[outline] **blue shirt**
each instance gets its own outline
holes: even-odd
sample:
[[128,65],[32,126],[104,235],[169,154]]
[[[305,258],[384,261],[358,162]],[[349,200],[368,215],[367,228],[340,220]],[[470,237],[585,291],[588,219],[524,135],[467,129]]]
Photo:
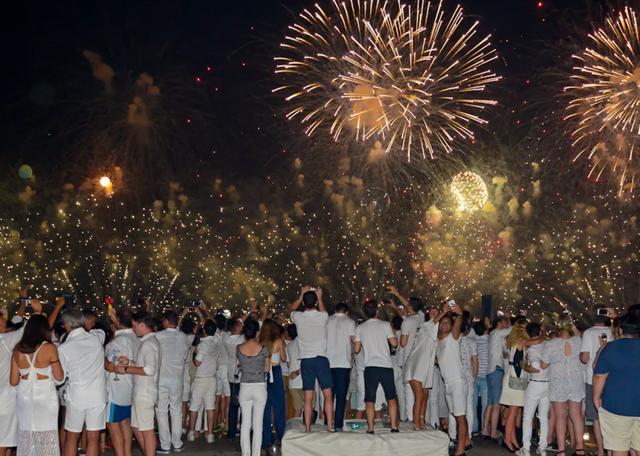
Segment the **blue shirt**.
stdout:
[[602,395],[602,407],[609,412],[616,415],[625,416],[640,417],[640,390],[637,385],[640,377],[640,339],[620,339],[607,344],[600,354],[598,361],[594,370],[594,374],[608,374]]

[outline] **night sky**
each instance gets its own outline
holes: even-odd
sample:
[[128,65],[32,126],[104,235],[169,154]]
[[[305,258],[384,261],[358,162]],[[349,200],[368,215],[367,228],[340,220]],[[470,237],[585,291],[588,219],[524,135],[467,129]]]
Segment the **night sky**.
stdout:
[[[25,137],[36,139],[50,118],[63,119],[66,113],[57,104],[59,99],[72,93],[68,86],[76,81],[91,82],[91,71],[81,52],[86,49],[93,50],[115,69],[117,79],[124,72],[133,78],[144,71],[155,76],[162,89],[164,73],[178,74],[184,84],[191,84],[206,96],[202,125],[197,125],[196,152],[201,162],[219,170],[237,173],[262,173],[272,171],[282,164],[276,157],[287,153],[287,135],[291,135],[290,126],[282,116],[282,103],[270,90],[275,87],[273,57],[288,26],[302,8],[314,6],[312,1],[289,0],[283,1],[126,1],[86,2],[62,0],[57,2],[28,1],[13,3],[13,14],[4,14],[2,52],[4,69],[0,89],[2,118],[0,148],[2,162],[12,167],[27,160],[56,166],[64,158],[53,150],[37,147],[26,150],[20,146]],[[575,38],[575,23],[587,27],[590,20],[601,19],[605,11],[597,3],[573,0],[467,0],[462,2],[467,14],[479,18],[482,33],[491,33],[500,58],[493,69],[505,78],[496,94],[499,105],[493,114],[491,130],[510,129],[516,117],[524,124],[531,125],[552,105],[552,100],[545,98],[559,86],[548,86],[543,76],[567,62],[567,49],[557,45]],[[29,103],[29,92],[39,83],[49,84],[57,93],[50,107],[37,107]],[[530,111],[520,112],[527,97],[543,101]],[[450,11],[455,5],[446,1]],[[175,119],[182,123],[191,119]]]

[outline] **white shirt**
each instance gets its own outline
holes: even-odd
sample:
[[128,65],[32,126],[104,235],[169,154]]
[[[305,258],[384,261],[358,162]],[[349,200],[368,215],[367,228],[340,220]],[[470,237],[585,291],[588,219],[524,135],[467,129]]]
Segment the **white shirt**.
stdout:
[[460,336],[460,343],[461,359],[463,368],[463,372],[467,379],[473,381],[473,356],[477,356],[477,347],[476,342],[473,338],[466,336]]
[[228,357],[229,359],[228,353],[224,348],[225,341],[229,338],[230,334],[228,331],[218,331],[217,334],[220,334],[222,344],[219,355],[218,360],[218,366],[227,366],[228,364]]
[[[287,359],[289,363],[289,371],[291,372],[300,370],[299,346],[298,341],[298,337],[286,346],[286,351]],[[299,372],[298,375],[294,380],[290,379],[289,384],[289,389],[303,389],[303,384],[302,377]]]
[[412,350],[415,338],[417,332],[417,328],[421,326],[425,321],[425,315],[421,310],[415,315],[407,316],[403,321],[401,328],[401,335],[407,335],[408,339],[407,343],[403,349],[403,366]]
[[503,354],[505,350],[504,345],[506,339],[511,333],[513,328],[511,325],[509,328],[503,329],[496,329],[491,332],[489,338],[489,354],[487,370],[487,375],[493,373],[497,367],[504,369],[505,360],[504,359]]
[[155,333],[150,333],[140,339],[141,343],[136,359],[136,367],[143,367],[144,371],[146,375],[133,375],[133,395],[134,399],[146,399],[156,404],[158,397],[158,388],[160,371],[160,367],[162,363],[162,355],[161,348]]
[[357,327],[355,338],[356,342],[361,342],[364,353],[364,363],[365,367],[374,367],[393,368],[390,352],[390,348],[388,340],[396,337],[392,327],[388,322],[374,318],[371,318]]
[[597,353],[601,346],[599,338],[606,334],[608,342],[613,341],[613,335],[611,329],[606,326],[594,326],[584,331],[583,335],[581,352],[589,352],[589,358],[586,364],[586,383],[592,384],[593,380],[593,366]]
[[328,314],[315,309],[302,312],[291,312],[291,320],[296,324],[299,342],[299,352],[301,359],[308,359],[320,356],[326,357],[327,333],[327,328]]
[[455,380],[464,378],[464,374],[461,357],[460,342],[461,335],[458,341],[454,339],[452,331],[446,338],[438,341],[438,345],[436,350],[436,354],[438,361],[438,365],[444,382],[448,383]]
[[[241,334],[239,335],[230,335],[223,340],[224,348],[227,354],[228,368],[228,377],[230,383],[240,383],[241,378],[240,375],[240,371],[238,368],[238,363],[236,350],[237,346],[245,342],[245,336]],[[236,382],[235,375],[238,374],[238,378]]]
[[[131,328],[117,330],[112,341],[107,344],[105,351],[105,358],[112,362],[117,358],[124,356],[131,361],[135,362],[140,346],[140,341]],[[132,404],[133,379],[131,375],[117,375],[118,381],[114,381],[116,374],[110,371],[107,375],[108,401],[117,405],[124,406],[128,406]]]
[[330,364],[330,368],[351,368],[352,338],[355,334],[356,327],[355,322],[344,313],[336,313],[327,319],[327,354]]
[[174,328],[168,328],[156,333],[157,340],[161,347],[162,359],[160,370],[159,385],[166,387],[177,387],[183,385],[184,367],[189,351],[191,345],[186,334]]
[[15,402],[15,388],[10,385],[11,356],[16,345],[22,338],[25,326],[22,326],[19,330],[11,332],[6,332],[0,335],[0,411],[14,402]]
[[70,332],[65,341],[59,348],[60,362],[68,382],[67,393],[67,403],[78,409],[89,409],[106,404],[108,398],[107,393],[104,363],[105,355],[103,345],[105,338],[105,333],[101,330],[93,330],[88,332],[83,328],[77,328]]
[[527,349],[527,359],[531,366],[541,371],[537,373],[528,373],[530,380],[543,381],[548,381],[550,369],[548,368],[543,370],[541,367],[541,361],[547,344],[547,340],[538,345],[529,346]]
[[222,346],[222,338],[217,331],[216,334],[212,336],[207,336],[202,339],[197,347],[195,359],[201,363],[196,370],[196,377],[202,378],[205,377],[213,377],[217,375],[218,359]]

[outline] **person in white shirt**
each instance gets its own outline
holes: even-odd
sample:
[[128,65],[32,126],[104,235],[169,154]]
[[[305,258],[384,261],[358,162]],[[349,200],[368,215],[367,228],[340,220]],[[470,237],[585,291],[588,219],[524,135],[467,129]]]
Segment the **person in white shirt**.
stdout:
[[160,345],[152,328],[154,323],[150,313],[140,310],[133,315],[133,330],[140,339],[141,344],[137,354],[135,363],[124,356],[120,358],[120,365],[115,370],[120,374],[128,374],[133,375],[133,401],[131,423],[134,433],[144,456],[153,456],[156,452],[157,442],[154,430],[154,408],[158,400],[158,389],[160,369],[162,362],[162,354]]
[[229,407],[230,389],[230,384],[228,378],[228,356],[227,352],[224,348],[225,341],[230,335],[227,329],[227,320],[223,315],[219,314],[213,317],[222,340],[222,346],[218,360],[218,368],[216,376],[217,387],[216,396],[216,411],[214,415],[214,433],[225,427]]
[[347,304],[341,303],[336,305],[335,312],[332,316],[328,318],[327,327],[327,353],[330,365],[335,405],[335,428],[338,432],[343,430],[346,402],[351,372],[351,356],[356,329],[354,321],[348,317],[349,312]]
[[489,358],[487,368],[488,403],[486,415],[490,417],[490,436],[493,442],[497,442],[501,407],[500,403],[504,374],[505,356],[506,352],[505,341],[507,337],[511,334],[512,329],[510,321],[510,317],[507,313],[505,316],[500,316],[495,319],[489,335]]
[[[11,359],[14,348],[21,339],[24,332],[24,325],[16,331],[8,331],[7,326],[7,321],[4,316],[0,316],[0,456],[10,456],[11,451],[10,447],[16,447],[18,443],[18,421],[16,407],[16,389],[10,385],[10,381]],[[26,309],[26,301],[22,300],[13,321],[22,322]],[[31,300],[31,304],[34,314],[41,313],[41,304],[36,300]]]
[[205,336],[200,342],[197,348],[194,363],[196,367],[196,373],[192,386],[192,390],[190,408],[190,429],[187,440],[191,442],[195,441],[195,429],[198,413],[203,404],[207,413],[207,443],[213,443],[215,439],[213,432],[215,405],[215,396],[217,389],[217,382],[216,378],[218,366],[218,360],[222,345],[222,338],[217,332],[217,327],[214,321],[209,319],[204,324],[204,330]]
[[66,404],[66,414],[64,426],[66,431],[65,448],[65,456],[76,456],[78,449],[78,441],[85,425],[87,432],[87,456],[97,456],[99,451],[99,434],[106,426],[106,408],[107,398],[106,378],[104,364],[105,355],[103,346],[105,339],[105,333],[101,330],[93,330],[88,333],[85,329],[85,318],[81,310],[71,308],[66,310],[62,313],[62,321],[68,337],[59,349],[60,361],[68,382]]
[[[421,300],[417,298],[411,298],[407,300],[400,295],[395,287],[390,287],[390,293],[397,297],[403,305],[407,315],[402,324],[401,329],[401,335],[399,342],[403,352],[403,356],[402,365],[406,368],[409,357],[413,351],[416,334],[419,327],[425,322],[425,315],[423,311],[423,304]],[[404,395],[405,409],[406,419],[416,422],[419,421],[419,416],[414,417],[414,411],[419,414],[421,403],[420,400],[416,407],[416,396],[408,379],[403,379],[404,385],[404,391],[398,391],[398,395]]]
[[105,368],[108,372],[107,384],[108,392],[107,423],[106,423],[116,456],[131,456],[133,433],[131,426],[131,410],[133,390],[133,379],[127,375],[119,375],[115,373],[115,368],[119,363],[120,356],[125,356],[134,363],[141,344],[137,336],[132,330],[132,313],[127,310],[122,310],[116,313],[114,309],[110,309],[109,313],[116,330],[114,337],[107,345],[105,351]]
[[593,400],[593,365],[598,352],[601,349],[603,341],[605,343],[613,341],[613,335],[609,325],[611,317],[615,319],[616,315],[613,309],[609,309],[603,304],[595,304],[591,310],[591,316],[594,322],[594,326],[584,331],[582,339],[582,345],[580,357],[581,362],[586,365],[586,394],[585,399],[586,419],[593,421],[595,441],[596,440],[598,456],[602,456],[606,455],[603,443],[603,439],[599,419],[598,412]]
[[390,352],[390,347],[397,347],[398,340],[389,322],[378,320],[378,306],[376,301],[372,300],[365,303],[363,311],[368,320],[357,327],[354,345],[354,352],[358,353],[364,348],[365,366],[364,378],[365,386],[366,415],[368,426],[367,434],[374,434],[375,402],[378,385],[382,385],[387,402],[391,419],[391,433],[398,433],[398,405],[393,368]]
[[445,389],[445,398],[450,414],[454,416],[457,423],[458,445],[454,455],[459,456],[473,449],[469,438],[468,425],[466,417],[467,409],[468,384],[464,374],[462,363],[460,346],[461,330],[463,320],[460,306],[450,301],[446,306],[456,315],[455,322],[450,314],[442,317],[439,323],[438,345],[436,354]]
[[187,422],[189,417],[189,402],[191,390],[191,378],[189,372],[189,368],[191,364],[191,357],[192,353],[195,349],[193,346],[193,342],[195,338],[195,333],[197,326],[195,322],[190,318],[184,318],[190,310],[190,307],[185,307],[178,324],[181,330],[187,337],[190,348],[186,358],[183,373],[182,413],[183,419],[182,428],[183,426],[183,434],[188,433],[188,426]]
[[[156,332],[156,338],[161,347],[162,359],[159,377],[159,392],[156,413],[160,445],[159,454],[170,454],[172,444],[175,450],[179,451],[184,447],[181,438],[182,432],[182,410],[181,406],[183,389],[184,367],[191,345],[186,334],[177,329],[178,315],[174,310],[167,310],[163,316],[163,331]],[[171,426],[169,426],[169,411],[171,416]]]
[[[475,412],[473,408],[474,399],[473,399],[475,384],[479,368],[476,342],[474,338],[469,336],[469,325],[467,320],[463,319],[461,330],[463,335],[460,339],[460,346],[462,366],[465,380],[467,381],[467,393],[466,404],[467,410],[466,415],[470,439],[472,436],[472,428],[474,424],[475,416]],[[449,418],[450,423],[449,430],[449,435],[452,440],[457,440],[457,423],[451,414]]]
[[[537,408],[540,425],[538,452],[539,456],[546,456],[547,443],[549,432],[549,414],[550,410],[549,381],[549,370],[541,368],[541,362],[546,342],[535,345],[530,345],[527,349],[524,370],[529,373],[529,382],[526,389],[522,423],[522,429],[523,435],[522,440],[523,444],[516,454],[523,456],[529,456],[530,454],[533,420]],[[539,338],[543,334],[541,325],[537,323],[529,323],[525,328],[530,339]]]
[[[328,432],[334,432],[333,421],[334,416],[332,387],[333,387],[329,362],[326,356],[328,315],[322,299],[323,293],[320,287],[314,292],[308,287],[304,287],[300,297],[293,303],[288,312],[297,327],[299,344],[299,355],[301,359],[301,367],[303,387],[305,393],[304,408],[304,417],[306,433],[311,431],[312,409],[312,400],[317,379],[324,397],[324,408]],[[304,302],[305,311],[301,312],[295,310]]]
[[223,341],[223,347],[227,354],[227,368],[228,380],[230,384],[230,404],[227,422],[227,440],[234,441],[237,431],[239,408],[239,402],[231,399],[235,397],[237,400],[240,389],[240,374],[236,352],[237,346],[245,342],[245,337],[243,334],[244,326],[243,321],[239,318],[233,318],[229,324],[229,335]]

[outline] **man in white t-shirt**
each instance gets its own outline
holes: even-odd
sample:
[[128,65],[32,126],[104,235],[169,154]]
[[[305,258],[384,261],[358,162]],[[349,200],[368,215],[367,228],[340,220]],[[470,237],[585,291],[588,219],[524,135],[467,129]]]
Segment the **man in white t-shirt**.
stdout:
[[[298,334],[299,354],[301,361],[301,371],[305,396],[304,405],[304,414],[305,428],[307,432],[311,432],[312,408],[312,402],[315,385],[317,380],[322,390],[324,398],[324,408],[328,432],[334,432],[333,421],[333,397],[332,392],[333,382],[331,376],[329,360],[327,358],[327,329],[328,315],[322,299],[323,294],[321,287],[314,290],[308,287],[304,287],[300,296],[292,305],[288,311],[292,320],[296,325]],[[305,310],[301,312],[296,310],[303,302]]]
[[363,348],[364,354],[365,373],[364,371],[365,389],[366,415],[368,426],[367,434],[374,434],[375,405],[378,385],[382,385],[388,405],[391,422],[391,433],[398,433],[398,406],[393,367],[390,352],[390,346],[397,347],[398,341],[390,323],[378,319],[378,306],[376,301],[371,300],[365,303],[363,311],[368,320],[357,327],[355,336],[354,351],[358,354]]
[[335,429],[339,432],[343,430],[344,417],[349,384],[351,372],[351,355],[355,338],[355,322],[348,315],[348,307],[346,303],[341,303],[336,306],[334,314],[328,319],[327,326],[327,353],[330,365],[335,405]]
[[141,344],[132,327],[132,313],[127,310],[121,310],[116,314],[115,309],[110,309],[109,313],[116,330],[114,337],[107,345],[105,351],[105,368],[108,372],[107,384],[108,392],[107,419],[107,426],[116,456],[124,456],[131,453],[133,434],[131,426],[131,416],[133,385],[132,376],[115,374],[115,370],[121,356],[125,356],[134,363]]
[[[164,330],[156,333],[156,337],[161,348],[162,354],[162,362],[160,369],[158,402],[156,408],[156,413],[160,446],[157,454],[170,454],[172,444],[175,450],[179,451],[184,447],[181,438],[182,432],[182,402],[185,364],[191,345],[186,334],[177,329],[178,321],[178,314],[172,310],[167,310],[163,316],[163,324]],[[171,426],[169,426],[169,412],[171,417]]]
[[204,323],[204,330],[205,336],[200,342],[197,348],[194,363],[196,367],[195,377],[192,386],[190,409],[190,429],[187,440],[191,442],[195,441],[195,429],[198,413],[204,403],[207,414],[207,443],[213,443],[215,439],[213,432],[215,404],[215,396],[217,389],[217,378],[218,360],[220,352],[222,348],[222,338],[217,332],[217,327],[214,321],[210,319]]
[[160,372],[162,361],[162,354],[160,345],[153,330],[154,322],[149,312],[139,311],[132,316],[134,333],[140,338],[141,344],[134,364],[124,356],[120,358],[120,365],[115,370],[120,374],[129,374],[133,376],[133,401],[131,423],[135,436],[144,456],[155,456],[157,444],[154,428],[155,407],[158,400],[158,389]]
[[597,355],[603,343],[613,341],[613,337],[611,329],[607,325],[611,318],[615,318],[615,314],[613,310],[608,308],[603,304],[595,304],[591,310],[594,326],[584,331],[582,341],[582,345],[580,359],[586,366],[586,394],[585,398],[586,420],[593,420],[594,430],[594,434],[597,446],[598,456],[602,456],[606,455],[603,442],[598,413],[593,400],[593,365]]
[[106,408],[107,398],[106,378],[104,364],[105,355],[103,346],[105,339],[105,333],[101,330],[93,330],[89,332],[85,330],[85,318],[82,311],[75,309],[66,309],[62,315],[62,320],[67,336],[66,340],[59,348],[60,361],[68,382],[66,402],[66,414],[64,426],[66,431],[65,448],[65,456],[76,456],[78,449],[78,441],[85,425],[87,433],[87,453],[91,455],[97,455],[99,450],[99,433],[106,428]]

